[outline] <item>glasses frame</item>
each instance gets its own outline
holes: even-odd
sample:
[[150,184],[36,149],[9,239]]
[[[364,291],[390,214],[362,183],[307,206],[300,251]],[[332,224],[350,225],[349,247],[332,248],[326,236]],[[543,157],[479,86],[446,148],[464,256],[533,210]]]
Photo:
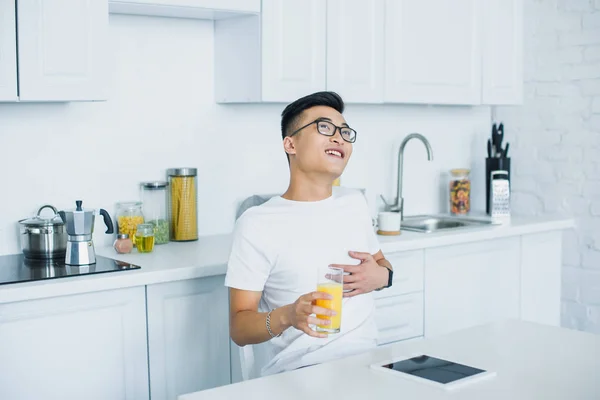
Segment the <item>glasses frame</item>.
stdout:
[[[321,122],[325,122],[330,124],[334,126],[335,128],[332,134],[327,134],[323,133],[319,130],[317,125],[317,132],[324,136],[331,137],[335,136],[336,133],[339,129],[340,133],[340,137],[345,141],[349,143],[356,143],[357,131],[352,128],[348,126],[343,126],[341,127],[334,124],[334,123],[327,119],[319,118],[301,127],[289,135],[287,137],[291,137],[295,135],[305,128],[313,124]],[[346,139],[342,133],[342,128],[349,129],[354,132],[354,140],[351,141]]]

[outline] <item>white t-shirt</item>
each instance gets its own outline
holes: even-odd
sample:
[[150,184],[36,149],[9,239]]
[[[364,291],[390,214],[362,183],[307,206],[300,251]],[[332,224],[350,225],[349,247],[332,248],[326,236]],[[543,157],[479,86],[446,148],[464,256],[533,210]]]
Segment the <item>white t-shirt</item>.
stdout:
[[[254,291],[263,291],[258,312],[264,312],[293,303],[301,296],[316,290],[318,267],[333,264],[357,265],[361,262],[348,256],[349,251],[376,253],[380,248],[372,226],[369,210],[364,196],[359,191],[338,188],[332,196],[324,200],[313,202],[303,202],[288,200],[277,195],[261,205],[250,208],[238,220],[235,228],[233,245],[229,259],[225,285],[232,288]],[[326,339],[312,337],[292,327],[284,331],[282,335],[260,345],[269,362],[262,369],[263,376],[331,360],[371,349],[376,346],[377,330],[374,319],[374,297],[370,293],[343,299],[341,332],[329,335]]]

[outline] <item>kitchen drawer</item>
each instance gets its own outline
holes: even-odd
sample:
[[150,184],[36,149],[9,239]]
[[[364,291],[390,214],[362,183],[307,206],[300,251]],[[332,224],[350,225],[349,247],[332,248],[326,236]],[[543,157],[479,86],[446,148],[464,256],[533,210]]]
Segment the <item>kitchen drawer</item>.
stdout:
[[411,251],[394,253],[385,256],[390,262],[394,270],[393,287],[380,291],[374,292],[375,299],[384,298],[418,292],[422,292],[424,285],[423,279],[424,275],[424,250]]
[[376,307],[375,318],[379,333],[378,346],[392,342],[422,336],[423,334],[423,293],[414,293],[406,295],[384,298],[376,300]]

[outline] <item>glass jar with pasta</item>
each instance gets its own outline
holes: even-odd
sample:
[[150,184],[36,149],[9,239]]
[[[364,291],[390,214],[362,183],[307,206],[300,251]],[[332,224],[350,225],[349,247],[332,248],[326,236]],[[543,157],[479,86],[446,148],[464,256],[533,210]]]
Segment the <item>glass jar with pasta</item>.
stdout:
[[471,170],[467,169],[454,169],[450,171],[451,175],[450,180],[450,202],[451,214],[456,215],[464,215],[470,213],[470,199],[471,183],[469,175]]
[[127,202],[118,202],[116,215],[118,230],[118,234],[128,234],[135,246],[135,235],[138,225],[144,223],[144,216],[142,212],[142,202],[129,201]]
[[174,168],[167,171],[169,187],[169,212],[171,239],[173,241],[192,241],[198,239],[197,213],[197,168]]

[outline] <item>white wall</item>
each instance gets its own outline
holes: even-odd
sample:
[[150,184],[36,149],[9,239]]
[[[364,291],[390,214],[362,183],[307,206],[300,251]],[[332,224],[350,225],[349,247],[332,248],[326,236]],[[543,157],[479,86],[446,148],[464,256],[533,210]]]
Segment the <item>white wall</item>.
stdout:
[[513,206],[517,212],[530,215],[553,214],[574,215],[577,220],[577,228],[564,234],[562,325],[567,327],[600,333],[600,0],[525,0],[525,80],[526,100],[523,107],[498,108],[497,117],[505,122],[506,134],[511,144],[515,173],[513,179]]
[[[288,169],[280,138],[280,113],[286,105],[216,105],[213,100],[213,67],[212,22],[206,21],[120,16],[110,16],[113,53],[110,101],[97,103],[41,104],[0,104],[0,191],[0,254],[19,252],[16,221],[33,214],[41,204],[50,203],[59,208],[72,208],[76,199],[82,199],[87,207],[103,207],[113,214],[116,201],[138,198],[138,183],[144,180],[164,179],[166,168],[187,166],[198,167],[200,195],[199,226],[201,235],[231,232],[237,205],[247,196],[258,193],[282,193],[287,186]],[[446,190],[446,181],[440,181],[440,175],[451,168],[470,166],[474,156],[480,166],[485,156],[485,141],[489,130],[490,108],[402,106],[349,106],[345,117],[359,133],[354,155],[342,180],[343,185],[367,188],[371,200],[382,192],[390,198],[395,191],[396,150],[402,138],[413,130],[426,135],[433,146],[435,161],[428,164],[424,147],[417,141],[408,145],[405,167],[405,194],[407,214],[448,209],[440,199],[440,184]],[[480,167],[474,174],[474,204],[483,210],[483,175]],[[102,236],[98,218],[94,237],[97,245],[109,244],[113,239]]]

